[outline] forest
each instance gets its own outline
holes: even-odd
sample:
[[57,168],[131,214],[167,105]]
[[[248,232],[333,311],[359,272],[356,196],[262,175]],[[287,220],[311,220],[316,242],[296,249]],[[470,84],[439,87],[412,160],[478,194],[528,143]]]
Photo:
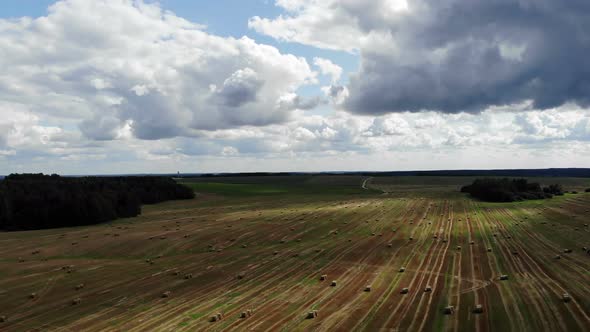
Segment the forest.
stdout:
[[170,200],[195,198],[194,192],[188,187],[179,184],[169,177],[143,176],[105,177],[62,177],[58,175],[30,174],[11,174],[0,181],[0,230],[13,231],[78,226],[96,224],[110,221],[118,218],[133,217],[141,214],[141,204],[152,204]]
[[508,202],[537,199],[544,199],[551,198],[555,195],[563,195],[564,193],[562,186],[558,184],[553,184],[543,188],[539,183],[530,183],[525,179],[491,178],[483,178],[481,179],[476,179],[471,185],[467,185],[461,188],[461,192],[469,193],[471,196],[483,201],[498,202]]

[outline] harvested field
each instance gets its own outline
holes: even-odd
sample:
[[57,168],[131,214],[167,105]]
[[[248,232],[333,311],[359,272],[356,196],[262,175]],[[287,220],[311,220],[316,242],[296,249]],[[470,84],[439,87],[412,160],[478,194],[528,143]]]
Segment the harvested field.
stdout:
[[[569,194],[549,200],[512,203],[480,203],[448,188],[457,185],[449,179],[403,179],[398,186],[393,178],[346,177],[262,178],[230,179],[214,184],[197,180],[190,183],[200,193],[195,200],[170,202],[144,207],[141,216],[104,225],[25,232],[0,233],[0,331],[60,330],[73,331],[386,331],[587,331],[590,321],[590,255],[581,248],[590,247],[590,213],[590,193]],[[587,186],[568,179],[573,188]]]

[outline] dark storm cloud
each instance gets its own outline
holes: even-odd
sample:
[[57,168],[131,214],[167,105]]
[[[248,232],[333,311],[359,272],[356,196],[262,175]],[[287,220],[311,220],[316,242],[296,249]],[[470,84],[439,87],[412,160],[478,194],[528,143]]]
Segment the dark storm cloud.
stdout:
[[584,0],[553,1],[549,0],[471,0],[467,1],[447,0],[425,0],[410,2],[412,11],[393,20],[380,22],[381,26],[361,24],[389,36],[392,46],[369,42],[361,48],[362,64],[358,73],[351,78],[346,108],[356,113],[375,114],[409,111],[436,110],[448,113],[465,112],[479,112],[491,105],[505,105],[532,99],[534,108],[545,109],[559,106],[569,101],[584,106],[590,105],[590,1]]

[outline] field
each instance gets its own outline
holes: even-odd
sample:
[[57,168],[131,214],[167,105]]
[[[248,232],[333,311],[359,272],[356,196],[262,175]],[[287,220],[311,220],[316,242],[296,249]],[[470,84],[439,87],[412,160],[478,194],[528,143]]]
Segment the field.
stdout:
[[[590,324],[590,256],[581,247],[590,247],[590,193],[582,193],[590,184],[590,179],[560,178],[535,179],[543,183],[561,182],[567,190],[582,191],[548,200],[511,203],[483,203],[464,196],[456,190],[472,178],[420,177],[288,176],[278,177],[182,179],[198,193],[194,200],[169,202],[143,207],[142,216],[97,226],[0,234],[0,319],[0,331],[231,331],[588,331]],[[211,319],[218,312],[224,317],[212,323]],[[315,309],[318,317],[306,318]],[[475,312],[476,305],[482,305],[482,313]],[[563,301],[566,292],[571,301]],[[447,315],[446,306],[454,307]]]

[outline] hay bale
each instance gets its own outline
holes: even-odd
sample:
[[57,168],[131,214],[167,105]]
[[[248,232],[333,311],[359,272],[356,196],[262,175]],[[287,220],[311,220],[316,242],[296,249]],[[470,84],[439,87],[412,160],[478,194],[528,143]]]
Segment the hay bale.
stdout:
[[26,261],[21,257],[20,256],[18,260],[20,262],[18,263],[22,263]]
[[38,298],[37,297],[37,293],[33,292],[34,293],[29,294],[29,298],[32,299]]
[[245,248],[247,248],[247,246],[248,245],[244,244],[240,247]]
[[469,241],[471,242],[468,244],[473,245],[476,243],[474,241]]
[[237,279],[243,279],[245,276],[245,274],[243,273],[241,273],[237,275]]
[[405,267],[400,267],[399,271],[400,273],[405,271]]
[[80,290],[84,288],[85,286],[85,284],[83,283],[79,284],[75,287],[76,290]]
[[432,287],[429,285],[427,285],[424,290],[424,292],[430,292],[432,291]]
[[371,285],[367,285],[364,290],[366,292],[370,292],[371,290]]
[[411,241],[415,238],[412,237],[410,237],[409,240]]
[[76,298],[72,300],[71,304],[73,305],[77,305],[81,303],[81,299],[80,298]]
[[312,319],[318,317],[318,315],[317,310],[315,310],[308,312],[308,313],[306,317],[308,319]]
[[457,250],[461,250],[461,246],[457,246],[456,249]]
[[447,239],[443,239],[442,241],[443,243],[447,243],[449,241]]
[[507,280],[509,279],[508,275],[500,275],[499,280]]
[[401,288],[403,289],[399,292],[402,294],[406,294],[410,291],[409,290],[408,288]]
[[187,273],[189,274],[185,274],[184,279],[189,280],[187,279],[191,279],[193,278],[193,274],[191,273]]
[[335,280],[334,279],[331,283],[332,288],[333,287],[336,287],[337,285],[337,281]]
[[220,321],[223,317],[224,316],[220,313],[218,313],[216,314],[211,316],[209,320],[211,322],[215,322]]
[[568,293],[564,293],[562,296],[563,303],[564,302],[566,303],[571,301],[571,298],[569,294]]
[[0,323],[3,323],[7,321],[7,317],[5,316],[0,316]]
[[443,310],[443,314],[448,315],[455,313],[453,312],[455,311],[453,306],[446,306]]
[[249,309],[245,311],[240,314],[240,318],[246,318],[251,316],[253,312],[253,311]]
[[556,255],[555,258],[557,260],[561,259],[561,256],[560,255]]
[[480,314],[483,313],[483,306],[481,304],[477,304],[474,308],[472,312],[476,314]]
[[171,293],[171,291],[167,291],[161,294],[162,299],[163,298],[167,298],[170,297]]
[[570,253],[573,251],[570,249],[564,249],[564,251],[562,252],[566,253]]
[[320,276],[320,281],[324,281],[327,280],[327,275],[325,274]]
[[392,246],[392,243],[388,243],[387,246],[390,248],[392,248],[393,244]]

